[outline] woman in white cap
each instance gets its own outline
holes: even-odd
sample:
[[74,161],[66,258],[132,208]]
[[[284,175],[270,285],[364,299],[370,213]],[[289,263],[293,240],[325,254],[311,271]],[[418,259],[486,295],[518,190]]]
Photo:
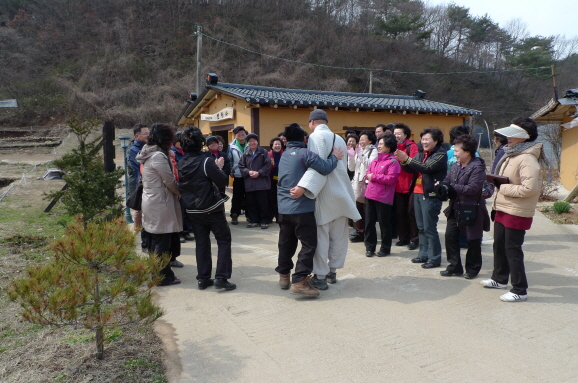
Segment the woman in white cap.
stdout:
[[507,177],[506,183],[496,182],[496,191],[492,211],[492,216],[494,220],[494,268],[491,279],[480,281],[483,286],[489,288],[505,289],[510,278],[513,288],[507,293],[500,296],[501,300],[507,302],[518,302],[527,300],[527,291],[528,285],[525,272],[524,261],[524,255],[522,248],[526,231],[530,229],[541,189],[540,170],[539,158],[542,152],[542,143],[535,143],[538,133],[536,122],[529,118],[516,118],[510,126],[494,131],[506,137],[509,144],[504,148],[504,155],[496,165],[495,170],[496,175]]

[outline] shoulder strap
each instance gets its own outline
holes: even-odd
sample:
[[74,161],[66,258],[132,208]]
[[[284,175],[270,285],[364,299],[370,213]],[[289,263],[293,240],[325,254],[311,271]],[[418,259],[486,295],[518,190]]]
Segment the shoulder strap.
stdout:
[[335,145],[336,134],[334,132],[333,135],[333,140],[332,145],[329,151],[329,153],[327,157],[328,159],[330,158],[332,154],[333,148]]

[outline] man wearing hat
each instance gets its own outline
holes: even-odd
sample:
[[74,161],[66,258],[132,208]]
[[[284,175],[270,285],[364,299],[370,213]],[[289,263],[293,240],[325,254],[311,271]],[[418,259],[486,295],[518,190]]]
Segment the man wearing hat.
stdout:
[[243,126],[238,126],[233,129],[233,133],[235,134],[235,138],[229,145],[228,154],[229,162],[231,167],[230,176],[234,177],[233,186],[233,195],[231,205],[230,215],[232,220],[230,224],[237,225],[238,223],[238,217],[241,213],[241,209],[245,206],[245,184],[239,168],[239,162],[245,151],[246,145],[246,140],[247,132]]
[[[221,158],[225,159],[224,160],[224,164],[221,170],[228,176],[231,172],[231,168],[228,156],[223,152],[219,150],[219,141],[217,137],[210,135],[206,137],[206,141],[205,145],[207,146],[209,150],[208,154],[216,161]],[[225,193],[225,187],[219,188],[220,193]]]
[[[325,177],[313,169],[308,169],[296,187],[292,189],[291,194],[296,199],[305,193],[308,198],[316,199],[315,214],[317,230],[318,243],[314,258],[313,269],[314,277],[309,281],[320,290],[326,290],[328,287],[327,283],[336,283],[336,270],[343,268],[347,251],[349,230],[348,219],[356,221],[361,218],[356,208],[354,193],[347,172],[347,165],[345,160],[341,159],[333,172]],[[309,128],[314,132],[309,136],[308,149],[323,158],[329,158],[334,147],[339,148],[345,153],[347,149],[345,142],[341,137],[333,133],[326,124],[328,123],[328,117],[325,111],[316,108],[309,116]]]

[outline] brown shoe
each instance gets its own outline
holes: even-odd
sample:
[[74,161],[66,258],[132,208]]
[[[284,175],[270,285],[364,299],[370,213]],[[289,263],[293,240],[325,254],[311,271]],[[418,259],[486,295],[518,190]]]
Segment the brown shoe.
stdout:
[[316,297],[320,295],[319,290],[312,286],[309,282],[310,276],[308,276],[300,282],[291,284],[290,293],[293,294],[305,296],[310,297]]
[[290,288],[291,284],[290,275],[290,273],[286,273],[288,274],[279,274],[279,284],[281,288],[281,289],[285,290]]

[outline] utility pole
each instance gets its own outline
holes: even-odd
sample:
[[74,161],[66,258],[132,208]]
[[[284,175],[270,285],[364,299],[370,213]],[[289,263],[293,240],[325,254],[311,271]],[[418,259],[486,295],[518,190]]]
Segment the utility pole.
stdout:
[[196,90],[197,98],[201,93],[201,86],[203,78],[202,71],[202,27],[198,24],[196,33],[197,39],[197,77]]
[[553,63],[551,66],[551,70],[553,81],[554,93],[555,99],[557,102],[558,98],[558,94],[556,80],[555,67]]
[[372,86],[373,80],[372,71],[370,71],[369,74],[370,74],[369,83],[369,93],[372,94]]

